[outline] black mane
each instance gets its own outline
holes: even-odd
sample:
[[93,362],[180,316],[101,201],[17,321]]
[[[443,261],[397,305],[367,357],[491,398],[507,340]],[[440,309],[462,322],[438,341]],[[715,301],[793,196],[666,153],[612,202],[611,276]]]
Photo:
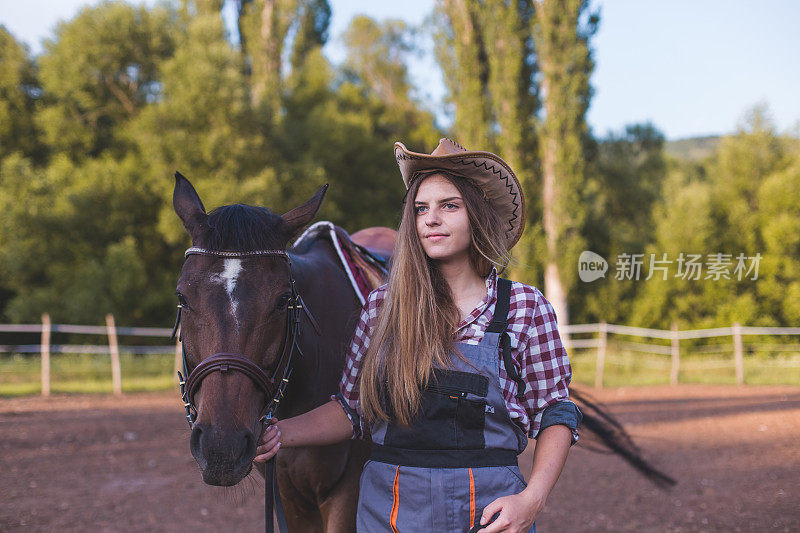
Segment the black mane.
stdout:
[[211,229],[209,236],[208,247],[213,250],[225,250],[248,251],[271,249],[282,249],[286,241],[285,231],[281,217],[273,213],[267,208],[241,204],[234,204],[216,208],[208,215],[208,223]]

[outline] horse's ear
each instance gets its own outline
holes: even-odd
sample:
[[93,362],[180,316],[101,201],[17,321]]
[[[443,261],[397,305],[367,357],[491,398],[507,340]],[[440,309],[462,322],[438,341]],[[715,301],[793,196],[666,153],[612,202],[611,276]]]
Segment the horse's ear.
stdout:
[[173,206],[176,213],[182,221],[185,228],[191,237],[193,244],[197,243],[208,227],[207,220],[208,218],[201,200],[196,191],[188,179],[178,172],[175,172],[175,186],[173,194]]
[[319,188],[312,198],[291,210],[281,216],[285,224],[290,239],[294,236],[313,219],[322,203],[328,184],[326,184]]

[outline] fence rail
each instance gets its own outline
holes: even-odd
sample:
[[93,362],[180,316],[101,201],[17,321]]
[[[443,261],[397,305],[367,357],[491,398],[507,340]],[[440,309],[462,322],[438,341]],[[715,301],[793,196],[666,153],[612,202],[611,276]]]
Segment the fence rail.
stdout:
[[[668,365],[670,369],[670,384],[677,384],[680,368],[705,369],[730,367],[731,360],[699,361],[681,361],[681,341],[686,340],[731,337],[732,344],[721,344],[696,348],[697,352],[720,353],[732,350],[737,383],[744,384],[744,348],[800,352],[800,344],[774,344],[756,343],[744,345],[744,336],[800,336],[800,327],[748,327],[735,323],[730,327],[678,331],[677,324],[666,330],[602,323],[563,325],[558,328],[568,349],[594,349],[596,353],[595,387],[602,388],[605,362],[619,363],[620,357],[608,353],[609,335],[669,341],[669,344],[652,344],[627,340],[615,340],[615,346],[643,354],[670,356],[669,362],[644,359],[643,364],[648,367],[663,368]],[[43,314],[41,324],[0,324],[0,333],[41,333],[41,342],[37,345],[0,345],[0,353],[41,353],[41,391],[44,396],[50,395],[50,357],[52,353],[109,354],[112,372],[112,387],[115,394],[122,394],[122,381],[119,357],[121,353],[143,354],[168,352],[174,350],[176,371],[182,365],[181,343],[159,346],[119,345],[118,336],[170,338],[173,331],[168,328],[116,327],[113,315],[106,315],[106,326],[52,324],[48,314]],[[106,336],[108,340],[106,345],[51,344],[52,333],[62,333]],[[772,365],[784,368],[800,368],[799,361],[774,361]],[[596,334],[593,338],[572,338],[572,335]]]

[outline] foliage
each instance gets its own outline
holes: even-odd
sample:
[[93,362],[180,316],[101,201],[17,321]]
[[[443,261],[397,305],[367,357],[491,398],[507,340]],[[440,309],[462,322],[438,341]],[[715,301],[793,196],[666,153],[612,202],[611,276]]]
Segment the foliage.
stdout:
[[[372,225],[397,225],[404,189],[390,148],[396,139],[419,151],[432,151],[440,135],[432,112],[417,100],[407,69],[418,50],[421,30],[396,20],[353,19],[343,37],[346,57],[341,65],[330,64],[321,51],[328,39],[331,9],[326,0],[238,0],[239,44],[231,44],[220,16],[222,0],[187,0],[151,8],[111,1],[82,9],[73,19],[60,24],[41,57],[35,58],[1,26],[0,32],[0,321],[36,322],[46,310],[55,322],[100,323],[108,311],[123,325],[166,325],[173,319],[173,289],[188,238],[171,208],[172,175],[177,169],[193,180],[208,209],[235,202],[258,204],[283,213],[309,198],[323,183],[331,184],[319,216],[353,231]],[[589,42],[598,21],[582,0],[504,1],[439,0],[434,18],[437,57],[444,73],[455,121],[451,135],[469,148],[494,150],[512,164],[525,188],[528,204],[526,235],[514,251],[523,264],[510,275],[541,287],[548,265],[556,265],[571,308],[572,322],[607,321],[668,328],[674,320],[684,327],[727,325],[798,325],[800,311],[800,139],[776,132],[763,106],[752,109],[736,133],[705,144],[688,159],[667,155],[663,135],[651,124],[637,124],[595,140],[585,122],[593,61]],[[614,279],[615,260],[620,253],[645,253],[644,275],[651,254],[676,260],[680,253],[761,255],[757,279],[680,279],[673,262],[668,279]],[[587,284],[576,279],[575,260],[583,248],[597,252],[610,262],[607,277]],[[553,194],[545,201],[547,178]]]
[[39,85],[35,63],[30,59],[28,49],[16,41],[12,35],[0,24],[0,159],[16,151],[26,156],[41,156],[41,145],[35,123],[35,113],[38,103]]
[[94,8],[86,7],[72,20],[58,25],[54,39],[46,43],[46,51],[38,60],[45,105],[38,117],[46,143],[53,151],[65,153],[77,161],[89,156],[96,156],[108,149],[116,155],[123,155],[128,148],[120,137],[121,126],[136,115],[148,103],[159,98],[158,64],[172,54],[174,47],[172,36],[176,14],[164,8],[133,7],[123,3],[106,3]]

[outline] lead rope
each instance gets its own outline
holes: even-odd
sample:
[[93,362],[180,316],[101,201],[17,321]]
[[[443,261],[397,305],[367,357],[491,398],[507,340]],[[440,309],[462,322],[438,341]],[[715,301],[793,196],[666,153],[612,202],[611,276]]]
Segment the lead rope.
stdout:
[[[297,343],[297,335],[299,331],[299,325],[301,309],[305,309],[301,298],[294,288],[294,281],[292,277],[292,291],[295,296],[289,306],[290,312],[287,318],[287,332],[286,336],[287,342],[291,346],[285,346],[277,367],[276,372],[283,361],[284,356],[287,350],[289,357],[277,392],[269,406],[267,414],[263,418],[262,433],[271,425],[274,411],[276,411],[282,399],[292,373],[291,358],[296,348],[302,357],[302,351]],[[288,528],[277,482],[275,463],[275,456],[265,463],[265,533],[274,533],[276,519],[279,533],[288,533]],[[310,314],[306,308],[306,313],[313,320]]]

